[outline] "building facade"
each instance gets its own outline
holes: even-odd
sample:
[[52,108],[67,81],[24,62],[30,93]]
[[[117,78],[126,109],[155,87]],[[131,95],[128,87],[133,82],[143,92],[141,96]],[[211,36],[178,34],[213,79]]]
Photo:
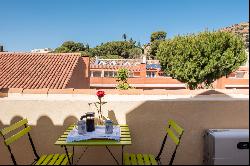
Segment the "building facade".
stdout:
[[40,49],[35,49],[31,50],[31,53],[49,53],[53,51],[53,49],[49,48],[44,48]]
[[[129,74],[128,83],[135,88],[150,89],[184,89],[186,88],[185,84],[164,74],[161,68],[160,64],[158,60],[134,59],[105,59],[91,58],[90,63],[90,88],[115,88],[117,84],[115,76],[116,76],[118,69],[125,68],[129,70]],[[224,77],[214,82],[214,88],[248,88],[249,72],[249,68],[245,66],[241,66],[236,72],[231,73],[228,77]],[[227,84],[226,86],[225,81]]]

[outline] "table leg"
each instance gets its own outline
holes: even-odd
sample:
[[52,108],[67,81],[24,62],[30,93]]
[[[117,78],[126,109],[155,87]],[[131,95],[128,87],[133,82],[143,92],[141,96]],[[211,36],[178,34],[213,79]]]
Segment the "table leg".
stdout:
[[68,158],[69,164],[72,165],[69,157],[68,151],[65,145],[64,146],[66,153],[66,154]]
[[123,157],[124,149],[123,151],[124,145],[122,145],[122,166],[124,164],[123,161]]
[[74,147],[73,145],[72,154],[72,166],[74,162]]
[[119,165],[119,163],[110,150],[106,145],[106,148],[109,152],[115,161],[116,161],[117,165]]
[[82,154],[80,156],[76,161],[75,165],[77,165],[77,164],[82,157],[86,151],[87,151],[88,147],[84,147],[86,148],[84,149]]

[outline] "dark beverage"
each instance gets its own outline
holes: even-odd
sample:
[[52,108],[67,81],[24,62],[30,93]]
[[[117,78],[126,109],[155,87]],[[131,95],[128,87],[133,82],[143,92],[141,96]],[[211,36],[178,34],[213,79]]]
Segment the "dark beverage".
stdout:
[[93,112],[87,112],[85,116],[86,118],[86,128],[87,132],[91,132],[95,130],[95,126],[94,119],[95,113]]
[[95,128],[94,119],[87,119],[86,122],[86,126],[87,132],[91,132],[95,130]]

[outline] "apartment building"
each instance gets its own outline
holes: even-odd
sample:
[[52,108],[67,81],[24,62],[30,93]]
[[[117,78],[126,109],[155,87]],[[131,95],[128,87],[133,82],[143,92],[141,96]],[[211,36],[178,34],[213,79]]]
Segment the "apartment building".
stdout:
[[[156,60],[146,60],[145,58],[139,59],[106,59],[90,58],[90,88],[115,88],[117,84],[115,77],[119,69],[124,68],[128,69],[129,73],[128,83],[136,88],[149,89],[184,89],[186,88],[185,84],[164,74],[164,73],[161,69],[160,61]],[[241,66],[237,71],[232,73],[226,78],[222,78],[218,80],[214,83],[214,87],[221,88],[248,88],[249,70],[247,66]],[[226,86],[225,81],[228,81]]]

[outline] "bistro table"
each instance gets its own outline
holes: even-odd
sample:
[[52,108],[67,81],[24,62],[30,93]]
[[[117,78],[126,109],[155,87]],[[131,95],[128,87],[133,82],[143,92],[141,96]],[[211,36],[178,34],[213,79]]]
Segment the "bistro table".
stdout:
[[[73,164],[74,148],[76,146],[86,146],[84,147],[93,146],[105,146],[108,151],[113,158],[119,166],[119,163],[112,153],[108,147],[109,146],[121,146],[122,150],[122,162],[120,163],[123,163],[123,150],[125,145],[130,145],[132,144],[130,132],[128,126],[129,125],[119,125],[120,127],[120,141],[113,140],[107,139],[95,139],[85,140],[74,142],[67,142],[66,140],[69,133],[76,125],[72,125],[68,127],[68,128],[58,139],[55,143],[55,145],[59,145],[64,148],[69,161],[70,166],[71,165]],[[70,161],[69,153],[67,147],[68,146],[73,146],[72,161]]]

